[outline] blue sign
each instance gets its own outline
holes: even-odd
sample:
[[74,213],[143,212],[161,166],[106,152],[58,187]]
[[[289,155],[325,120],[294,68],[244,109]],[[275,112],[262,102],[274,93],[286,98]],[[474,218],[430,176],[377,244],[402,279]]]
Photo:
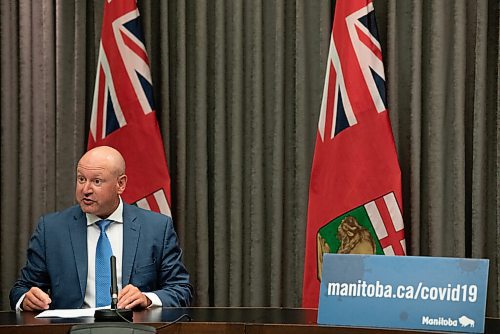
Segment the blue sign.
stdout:
[[360,327],[374,327],[484,333],[484,326],[489,260],[433,257],[332,254],[324,254],[318,314],[318,324]]

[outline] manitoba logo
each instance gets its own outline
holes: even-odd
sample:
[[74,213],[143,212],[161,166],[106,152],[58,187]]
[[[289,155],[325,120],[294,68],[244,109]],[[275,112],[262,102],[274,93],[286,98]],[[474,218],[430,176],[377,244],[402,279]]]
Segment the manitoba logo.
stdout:
[[435,318],[431,318],[427,316],[423,316],[422,319],[422,324],[424,325],[437,326],[441,326],[456,327],[460,324],[461,327],[469,327],[473,328],[475,325],[475,320],[471,319],[464,315],[457,319],[459,320],[452,319],[448,317],[448,318],[441,317]]
[[321,280],[323,253],[356,254],[371,254],[404,255],[406,254],[404,234],[404,226],[401,212],[393,192],[391,192],[356,208],[334,219],[319,229],[316,236],[317,242],[317,268],[318,280]]

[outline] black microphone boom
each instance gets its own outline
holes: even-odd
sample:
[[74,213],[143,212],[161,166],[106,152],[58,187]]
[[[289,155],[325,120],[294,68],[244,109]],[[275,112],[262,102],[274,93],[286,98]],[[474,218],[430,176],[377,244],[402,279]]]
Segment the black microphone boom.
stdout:
[[126,321],[131,322],[133,315],[133,311],[129,309],[117,309],[118,295],[117,279],[116,266],[116,258],[112,255],[110,258],[111,282],[110,288],[111,302],[111,309],[99,309],[95,311],[94,316],[95,321]]
[[111,278],[111,292],[110,290],[111,298],[111,309],[117,309],[118,295],[117,279],[116,268],[116,257],[112,255],[110,258]]

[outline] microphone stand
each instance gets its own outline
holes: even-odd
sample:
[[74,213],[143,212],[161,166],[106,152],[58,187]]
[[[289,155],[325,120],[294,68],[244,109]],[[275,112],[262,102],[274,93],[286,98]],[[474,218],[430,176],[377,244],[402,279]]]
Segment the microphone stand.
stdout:
[[110,256],[111,282],[110,292],[111,298],[111,309],[99,309],[95,311],[94,317],[95,321],[125,321],[132,322],[133,312],[131,309],[117,309],[118,295],[117,279],[116,270],[116,256]]

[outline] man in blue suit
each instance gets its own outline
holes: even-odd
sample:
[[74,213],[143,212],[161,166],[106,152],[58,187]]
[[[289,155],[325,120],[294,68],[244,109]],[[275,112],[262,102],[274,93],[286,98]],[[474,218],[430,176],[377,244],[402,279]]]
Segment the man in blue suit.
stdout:
[[[120,197],[126,186],[125,161],[119,152],[111,147],[101,146],[88,151],[80,160],[77,167],[76,194],[77,205],[60,212],[49,214],[41,217],[29,245],[26,264],[10,293],[10,302],[13,309],[31,311],[35,310],[94,307],[101,292],[95,281],[99,279],[100,268],[96,268],[96,253],[100,252],[98,244],[103,236],[109,240],[110,250],[116,258],[119,287],[123,287],[118,295],[118,308],[145,308],[151,306],[188,306],[191,302],[193,290],[189,282],[189,275],[181,259],[182,255],[173,226],[171,218],[124,203]],[[112,222],[103,231],[99,228],[102,219]],[[106,293],[109,297],[109,288]]]

